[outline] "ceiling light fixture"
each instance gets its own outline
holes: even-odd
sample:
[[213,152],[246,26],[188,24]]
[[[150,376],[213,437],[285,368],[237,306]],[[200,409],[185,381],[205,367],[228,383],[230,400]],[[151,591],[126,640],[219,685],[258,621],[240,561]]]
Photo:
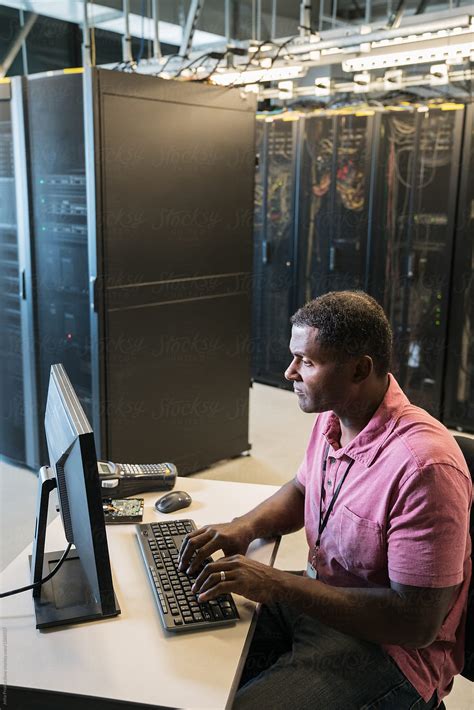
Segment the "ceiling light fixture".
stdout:
[[211,76],[211,81],[216,84],[227,86],[231,84],[237,85],[257,83],[297,78],[305,74],[305,68],[301,65],[294,65],[296,66],[273,67],[269,69],[254,70],[250,70],[238,72],[228,72],[223,74]]
[[462,44],[448,45],[442,47],[421,49],[402,52],[381,54],[364,57],[359,57],[342,61],[342,69],[347,72],[353,72],[401,66],[405,66],[422,63],[439,62],[445,61],[449,59],[469,57],[472,47],[472,43],[467,42]]

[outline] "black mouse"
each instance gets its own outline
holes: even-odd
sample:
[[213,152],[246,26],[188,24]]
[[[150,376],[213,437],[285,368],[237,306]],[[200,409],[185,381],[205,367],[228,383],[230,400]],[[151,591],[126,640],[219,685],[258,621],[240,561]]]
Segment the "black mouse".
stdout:
[[173,491],[158,499],[155,503],[155,509],[162,513],[170,513],[183,508],[187,507],[191,504],[192,500],[189,494],[183,491]]

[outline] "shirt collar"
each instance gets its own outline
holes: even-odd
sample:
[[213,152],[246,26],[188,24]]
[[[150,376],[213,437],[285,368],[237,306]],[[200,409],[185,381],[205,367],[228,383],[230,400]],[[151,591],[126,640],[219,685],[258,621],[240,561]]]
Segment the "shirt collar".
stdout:
[[337,459],[345,455],[360,462],[366,466],[370,466],[381,447],[393,429],[403,409],[409,402],[395,378],[389,373],[389,384],[383,400],[365,428],[345,447],[335,449],[334,447],[339,445],[341,431],[339,418],[334,412],[330,412],[323,434],[333,449],[332,456]]

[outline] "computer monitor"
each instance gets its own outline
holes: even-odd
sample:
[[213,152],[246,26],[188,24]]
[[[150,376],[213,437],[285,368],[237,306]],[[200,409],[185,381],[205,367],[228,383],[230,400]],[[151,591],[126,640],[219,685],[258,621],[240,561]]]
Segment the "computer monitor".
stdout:
[[63,552],[44,552],[49,494],[57,486],[60,509],[66,540],[74,545],[57,573],[47,582],[33,589],[37,626],[41,628],[82,622],[118,615],[120,611],[113,588],[93,432],[64,368],[60,363],[51,367],[45,419],[45,430],[49,456],[49,466],[40,469],[35,536],[31,566],[32,582],[37,582],[49,574],[61,558]]

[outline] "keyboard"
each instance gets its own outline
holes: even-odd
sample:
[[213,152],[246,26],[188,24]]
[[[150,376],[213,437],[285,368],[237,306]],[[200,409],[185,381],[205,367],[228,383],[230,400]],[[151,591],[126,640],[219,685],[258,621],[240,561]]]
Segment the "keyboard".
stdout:
[[220,595],[217,599],[203,603],[198,603],[196,595],[191,592],[191,587],[198,574],[191,576],[179,571],[177,564],[178,556],[182,541],[186,534],[197,529],[193,521],[188,519],[137,525],[137,537],[145,565],[164,628],[169,631],[178,631],[211,628],[234,623],[240,618],[231,594]]

